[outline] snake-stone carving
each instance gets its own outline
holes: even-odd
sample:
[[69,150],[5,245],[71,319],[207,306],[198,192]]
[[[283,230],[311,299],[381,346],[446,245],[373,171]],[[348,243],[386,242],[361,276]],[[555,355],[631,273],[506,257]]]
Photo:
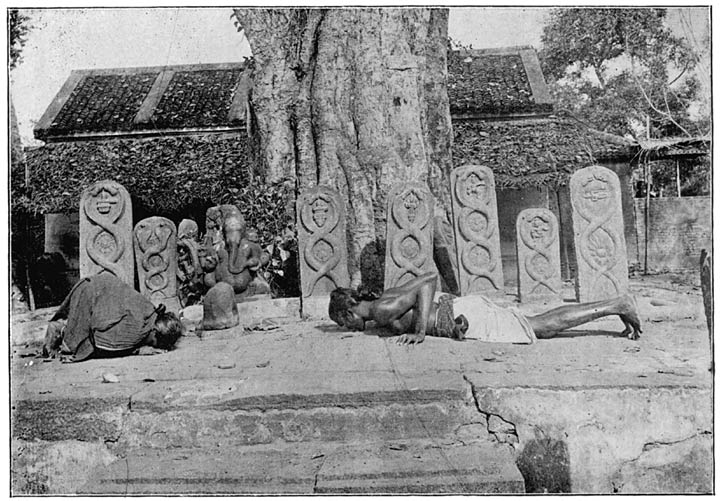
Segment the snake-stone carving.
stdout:
[[[549,237],[540,239],[532,237],[530,227],[532,220],[523,219],[520,224],[520,232],[521,239],[524,244],[531,252],[526,255],[523,264],[525,270],[527,274],[535,283],[530,292],[531,294],[536,292],[540,286],[544,286],[551,292],[557,294],[559,293],[556,289],[549,281],[557,274],[557,270],[553,269],[552,264],[551,247],[555,240],[556,230],[554,220],[549,217],[545,218],[535,214],[534,218],[540,218],[548,227],[545,233]],[[542,258],[547,265],[543,271],[539,266],[532,264],[538,258]]]
[[[90,191],[84,202],[83,208],[86,218],[92,223],[86,243],[85,249],[90,259],[98,266],[109,271],[118,277],[124,277],[124,271],[119,261],[125,252],[128,244],[124,235],[115,225],[125,212],[125,201],[119,188],[111,183],[97,183]],[[109,253],[100,252],[97,247],[100,237],[112,239],[104,245],[105,249],[110,249]],[[106,195],[101,196],[105,191]]]
[[[169,242],[174,232],[170,221],[160,220],[147,220],[139,222],[135,229],[135,236],[138,248],[142,254],[141,264],[145,272],[145,278],[143,282],[150,296],[163,295],[169,283],[169,276],[167,272],[170,264],[167,254]],[[159,257],[159,259],[152,258]]]
[[[617,263],[618,257],[617,252],[619,238],[615,231],[604,226],[616,215],[616,194],[609,182],[602,174],[594,174],[589,179],[581,183],[582,185],[572,191],[572,200],[575,211],[580,216],[588,223],[580,235],[579,239],[579,250],[583,259],[593,271],[587,283],[595,284],[600,277],[606,278],[613,285],[615,294],[621,293],[621,287],[619,281],[611,272]],[[610,245],[602,246],[603,232],[609,239]],[[589,183],[602,183],[599,187],[591,188]],[[592,242],[593,248],[589,248]]]
[[[500,288],[493,274],[498,263],[490,241],[495,231],[495,225],[491,220],[489,203],[490,199],[486,192],[482,193],[480,189],[488,190],[493,188],[491,183],[479,173],[471,170],[461,175],[457,180],[455,187],[456,197],[461,207],[458,224],[461,235],[469,242],[464,247],[461,253],[461,264],[469,273],[467,287],[468,291],[474,283],[481,278],[487,279],[496,290]],[[484,251],[487,255],[487,262],[483,264],[477,262],[473,257],[479,251]],[[476,186],[469,186],[471,176],[477,176],[478,182]],[[484,228],[473,227],[473,222],[477,223],[482,220]]]
[[[301,210],[301,221],[310,236],[304,246],[303,256],[308,266],[313,270],[313,274],[304,284],[304,296],[311,296],[319,280],[326,276],[338,287],[344,284],[335,269],[341,260],[340,243],[333,233],[340,221],[339,211],[331,197],[321,192],[316,192],[309,195]],[[313,213],[313,207],[317,204],[323,204],[323,215],[319,223]],[[327,256],[323,259],[319,258],[316,253],[323,242],[328,249]]]
[[[392,217],[398,229],[392,238],[391,247],[391,256],[398,269],[391,275],[390,286],[397,285],[397,280],[409,272],[416,277],[423,273],[429,255],[427,250],[430,246],[429,238],[425,230],[429,222],[432,213],[428,195],[418,188],[410,187],[398,193],[392,203]],[[403,246],[410,238],[417,246],[417,251],[414,256],[408,256]]]

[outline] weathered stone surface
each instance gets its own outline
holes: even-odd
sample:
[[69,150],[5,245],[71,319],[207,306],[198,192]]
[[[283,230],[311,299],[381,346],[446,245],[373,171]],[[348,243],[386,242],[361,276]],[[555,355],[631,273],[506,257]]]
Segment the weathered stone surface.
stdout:
[[134,244],[140,292],[154,303],[161,303],[177,296],[177,242],[175,225],[170,219],[155,216],[144,219],[136,224],[134,231]]
[[436,271],[433,259],[433,198],[426,185],[422,183],[407,183],[393,187],[388,197],[387,210],[387,237],[385,267],[385,289],[395,287],[423,274]]
[[[470,378],[478,382],[474,388],[479,410],[484,413],[496,415],[515,425],[519,439],[517,447],[518,462],[530,493],[547,491],[580,493],[647,492],[680,491],[705,493],[712,491],[712,405],[710,388],[642,388],[618,387],[571,389],[547,388],[485,388],[482,378]],[[651,470],[666,472],[665,478],[654,475]],[[687,477],[680,478],[677,472],[687,472]]]
[[460,445],[452,447],[438,447],[435,443],[399,442],[350,446],[338,451],[326,460],[318,475],[316,493],[338,494],[343,493],[520,493],[525,493],[523,479],[507,450],[487,444]]
[[291,450],[277,450],[270,448],[261,450],[241,451],[230,449],[204,449],[156,451],[138,451],[96,472],[87,484],[80,488],[78,493],[84,495],[201,495],[286,494],[303,495],[312,494],[316,476],[330,447],[320,446]]
[[239,316],[234,293],[232,286],[225,282],[219,282],[211,288],[205,296],[203,303],[203,313],[202,330],[217,330],[230,328],[238,325],[239,321]]
[[460,293],[464,295],[481,292],[502,291],[504,284],[500,246],[494,177],[491,169],[483,166],[467,165],[454,169],[451,175],[453,218],[457,250],[460,286]]
[[116,459],[101,440],[88,442],[73,440],[55,442],[12,440],[12,494],[16,496],[39,495],[71,495],[76,494],[78,487],[84,484],[90,477],[95,468],[106,466]]
[[537,297],[547,297],[556,298],[560,297],[561,288],[559,234],[559,229],[556,216],[548,209],[542,208],[533,208],[522,210],[518,216],[516,225],[517,239],[518,273],[518,293],[520,301],[524,301]]
[[298,198],[297,205],[298,229],[298,240],[300,263],[302,296],[306,298],[312,296],[328,296],[336,287],[348,287],[350,283],[348,270],[344,204],[335,190],[324,186],[319,186],[305,192]]
[[107,269],[130,286],[134,286],[134,265],[132,239],[132,209],[130,197],[126,189],[117,182],[105,180],[95,183],[84,191],[81,197],[79,223],[80,245],[80,278],[91,276]]
[[601,166],[591,166],[576,171],[571,177],[570,186],[575,244],[577,256],[576,295],[578,301],[585,302],[609,298],[624,294],[628,289],[628,268],[622,211],[620,185],[617,175],[609,169]]

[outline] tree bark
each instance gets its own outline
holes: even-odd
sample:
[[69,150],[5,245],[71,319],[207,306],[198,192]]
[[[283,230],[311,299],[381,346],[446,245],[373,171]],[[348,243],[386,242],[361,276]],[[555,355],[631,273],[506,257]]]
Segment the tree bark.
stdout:
[[344,8],[340,9],[236,9],[235,13],[249,41],[255,61],[254,85],[251,102],[257,117],[260,136],[265,153],[265,174],[269,183],[292,178],[298,193],[319,183],[339,190],[348,202],[347,215],[349,268],[353,287],[362,284],[374,290],[382,288],[387,195],[394,184],[411,181],[426,182],[438,201],[436,210],[441,213],[449,211],[449,181],[452,134],[446,85],[447,9]]

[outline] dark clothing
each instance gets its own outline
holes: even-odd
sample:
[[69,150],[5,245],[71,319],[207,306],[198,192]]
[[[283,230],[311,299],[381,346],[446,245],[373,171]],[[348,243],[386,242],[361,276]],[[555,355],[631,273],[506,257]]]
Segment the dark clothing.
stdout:
[[63,336],[64,345],[74,355],[75,361],[83,360],[100,351],[111,352],[118,355],[142,346],[153,329],[156,316],[155,308],[151,302],[112,274],[105,272],[98,275],[86,278],[78,282],[63,302],[52,320],[67,318]]

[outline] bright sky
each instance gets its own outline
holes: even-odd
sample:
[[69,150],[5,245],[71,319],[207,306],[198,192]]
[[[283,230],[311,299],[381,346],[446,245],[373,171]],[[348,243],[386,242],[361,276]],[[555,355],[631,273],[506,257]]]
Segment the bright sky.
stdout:
[[[23,50],[23,62],[11,73],[12,95],[18,118],[21,136],[25,143],[32,142],[32,129],[73,69],[82,69],[241,61],[244,56],[251,55],[245,37],[237,33],[230,17],[231,8],[182,8],[116,9],[103,8],[87,9],[24,9],[34,27]],[[547,18],[548,8],[454,8],[450,9],[449,35],[454,39],[475,49],[529,44],[539,48],[543,25]],[[693,34],[700,39],[708,36],[707,9],[669,9],[669,24],[680,32],[688,29],[680,17],[680,11],[685,12]]]

